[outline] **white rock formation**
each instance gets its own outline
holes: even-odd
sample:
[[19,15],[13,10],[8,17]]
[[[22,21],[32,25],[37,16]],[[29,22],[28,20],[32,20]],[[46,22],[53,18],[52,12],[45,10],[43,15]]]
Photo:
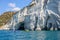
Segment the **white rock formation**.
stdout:
[[[33,29],[38,30],[42,30],[40,29],[45,28],[45,26],[49,29],[51,27],[55,27],[55,28],[59,27],[60,29],[60,0],[32,0],[31,4],[30,5],[25,7],[19,11],[17,12],[16,13],[12,18],[10,21],[11,22],[8,22],[5,26],[10,29],[14,29],[15,30],[19,28],[20,24],[20,22],[24,22],[24,28],[30,30],[35,30]],[[7,25],[9,26],[6,26]]]

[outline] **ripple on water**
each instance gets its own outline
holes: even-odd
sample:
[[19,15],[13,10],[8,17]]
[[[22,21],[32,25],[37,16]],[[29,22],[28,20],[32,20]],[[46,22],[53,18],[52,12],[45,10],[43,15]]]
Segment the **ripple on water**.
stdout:
[[22,31],[0,31],[0,40],[60,40],[60,31],[28,31],[30,32]]

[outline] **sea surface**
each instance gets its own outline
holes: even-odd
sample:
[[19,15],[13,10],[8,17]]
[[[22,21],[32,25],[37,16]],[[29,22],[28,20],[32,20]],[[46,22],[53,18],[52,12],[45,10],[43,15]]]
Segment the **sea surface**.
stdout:
[[10,30],[10,31],[9,31],[4,30],[0,31],[0,40],[60,40],[60,31],[14,31]]

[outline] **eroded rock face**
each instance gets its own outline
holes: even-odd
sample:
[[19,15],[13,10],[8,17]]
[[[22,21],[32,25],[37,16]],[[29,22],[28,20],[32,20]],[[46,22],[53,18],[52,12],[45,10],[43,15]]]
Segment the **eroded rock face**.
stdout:
[[[53,27],[54,31],[55,29],[56,28],[60,28],[60,0],[32,0],[31,4],[28,6],[27,6],[19,11],[14,15],[10,21],[11,22],[6,23],[9,25],[8,26],[7,28],[17,30],[20,26],[21,24],[18,23],[23,22],[24,22],[24,28],[28,30],[43,30],[41,29],[51,30],[49,29]],[[9,23],[10,24],[8,24],[8,23]]]
[[53,29],[55,30],[54,28],[59,28],[60,28],[60,10],[59,12],[60,8],[59,10],[60,6],[60,3],[59,5],[60,1],[60,0],[48,0],[47,7],[47,11],[50,17],[47,22],[48,26],[50,22],[52,25],[52,27],[54,27]]

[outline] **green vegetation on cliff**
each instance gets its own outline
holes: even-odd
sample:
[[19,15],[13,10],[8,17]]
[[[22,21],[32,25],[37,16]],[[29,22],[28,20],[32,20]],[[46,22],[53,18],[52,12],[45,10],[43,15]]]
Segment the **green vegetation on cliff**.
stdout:
[[11,18],[15,13],[16,12],[5,12],[1,15],[0,16],[0,26],[5,25]]

